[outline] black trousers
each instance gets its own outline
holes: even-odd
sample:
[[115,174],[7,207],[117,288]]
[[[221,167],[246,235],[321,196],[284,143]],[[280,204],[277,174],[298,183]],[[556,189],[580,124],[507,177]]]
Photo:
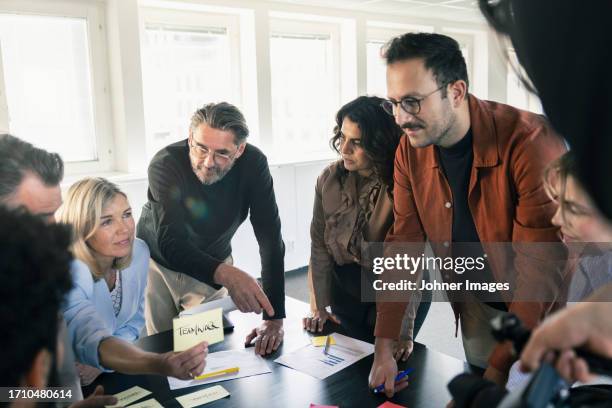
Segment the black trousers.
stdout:
[[[374,329],[376,321],[376,302],[363,302],[361,299],[361,265],[354,263],[342,265],[335,265],[334,270],[331,289],[332,301],[331,309],[340,319],[344,328],[352,335],[363,339],[370,342],[374,340]],[[422,293],[422,298],[417,313],[414,325],[413,339],[415,339],[426,317],[431,304],[431,291]],[[429,278],[427,271],[422,279],[428,280]]]

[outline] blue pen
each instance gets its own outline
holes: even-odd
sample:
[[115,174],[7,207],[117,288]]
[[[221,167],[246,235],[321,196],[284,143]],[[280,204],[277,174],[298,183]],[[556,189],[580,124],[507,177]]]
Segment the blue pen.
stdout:
[[[400,381],[408,375],[413,371],[413,368],[407,368],[407,369],[401,372],[396,376],[395,381],[396,382]],[[373,393],[377,394],[383,391],[384,391],[384,384],[382,384],[373,389]]]

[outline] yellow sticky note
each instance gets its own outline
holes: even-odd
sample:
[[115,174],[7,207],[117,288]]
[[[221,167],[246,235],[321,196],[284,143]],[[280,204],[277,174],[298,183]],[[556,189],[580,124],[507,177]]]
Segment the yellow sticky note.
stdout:
[[127,408],[163,408],[163,407],[156,399],[152,398],[145,401],[132,405],[131,405]]
[[181,396],[176,398],[183,408],[191,408],[212,402],[230,395],[230,393],[220,385],[217,385],[212,387],[189,394]]
[[207,341],[209,345],[223,341],[224,338],[222,312],[222,308],[219,308],[193,315],[173,319],[173,329],[174,351],[183,351],[203,341]]
[[134,402],[152,393],[151,392],[138,386],[133,387],[120,393],[115,394],[116,399],[117,397],[118,402],[116,405],[108,406],[106,408],[125,407]]
[[[322,347],[326,345],[326,340],[327,336],[317,336],[311,338],[311,342],[313,346],[318,347]],[[330,338],[330,345],[332,345],[336,344],[335,340],[333,336],[329,336]]]

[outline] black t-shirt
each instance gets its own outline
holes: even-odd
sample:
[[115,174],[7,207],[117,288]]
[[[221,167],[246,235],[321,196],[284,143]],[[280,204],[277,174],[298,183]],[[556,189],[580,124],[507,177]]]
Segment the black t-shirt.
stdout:
[[465,136],[456,144],[448,148],[437,147],[441,165],[448,182],[451,189],[453,199],[452,242],[480,242],[474,221],[468,205],[468,195],[469,185],[473,161],[473,137],[471,127]]
[[153,260],[165,267],[183,273],[215,287],[213,280],[214,271],[231,253],[231,239],[248,214],[259,245],[262,267],[261,272],[263,288],[276,312],[273,318],[284,318],[284,246],[281,235],[281,225],[273,188],[273,182],[265,155],[254,146],[247,144],[243,154],[237,159],[232,168],[222,179],[211,185],[203,185],[193,172],[189,158],[187,139],[165,147],[155,155],[148,168],[148,202],[144,205],[136,234],[148,244]]
[[[480,244],[480,240],[468,202],[469,186],[473,161],[473,136],[471,127],[464,137],[456,144],[448,148],[436,147],[441,166],[451,189],[453,214],[452,221],[452,242],[459,243],[453,246],[452,255],[456,257],[469,257],[474,258],[482,256],[482,248]],[[484,269],[478,277],[471,277],[471,281],[493,282],[493,276],[487,261]],[[488,305],[498,310],[507,311],[506,305],[501,300],[497,302],[484,302]],[[488,293],[487,298],[498,297]]]

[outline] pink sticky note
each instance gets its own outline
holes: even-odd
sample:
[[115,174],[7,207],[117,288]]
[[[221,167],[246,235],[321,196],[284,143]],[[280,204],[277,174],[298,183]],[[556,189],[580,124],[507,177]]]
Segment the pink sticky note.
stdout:
[[337,406],[323,405],[319,405],[317,404],[311,403],[309,408],[340,408]]
[[389,401],[386,401],[386,402],[377,407],[378,408],[406,408],[406,407],[393,403]]

